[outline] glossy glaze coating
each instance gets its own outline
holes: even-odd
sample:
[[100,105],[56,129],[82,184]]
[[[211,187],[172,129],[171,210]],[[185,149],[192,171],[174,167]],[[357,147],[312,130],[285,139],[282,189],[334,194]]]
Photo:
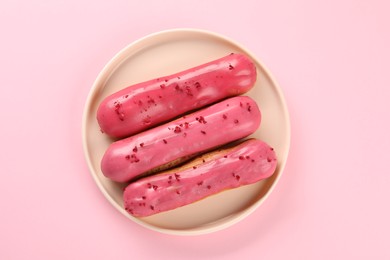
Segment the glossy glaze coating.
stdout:
[[256,68],[252,61],[244,55],[240,54],[231,54],[227,56],[219,59],[169,76],[162,77],[141,83],[128,87],[105,98],[99,106],[97,113],[97,119],[101,129],[105,133],[114,137],[125,137],[139,132],[176,117],[186,112],[194,110],[223,99],[227,97],[243,94],[253,87],[256,80]]
[[163,125],[148,130],[127,138],[115,142],[111,144],[102,158],[101,167],[103,174],[107,177],[115,181],[124,182],[128,181],[157,167],[188,156],[193,155],[247,136],[253,133],[259,126],[261,119],[260,111],[255,101],[249,97],[243,96],[239,96],[225,100],[199,111]]
[[241,144],[234,148],[214,153],[210,158],[197,160],[188,167],[182,167],[177,170],[171,170],[161,174],[148,177],[139,180],[127,186],[124,192],[124,205],[127,211],[131,214],[138,217],[143,217],[170,210],[192,203],[204,198],[222,191],[257,182],[272,175],[276,168],[277,162],[275,153],[272,148],[262,141],[251,139]]

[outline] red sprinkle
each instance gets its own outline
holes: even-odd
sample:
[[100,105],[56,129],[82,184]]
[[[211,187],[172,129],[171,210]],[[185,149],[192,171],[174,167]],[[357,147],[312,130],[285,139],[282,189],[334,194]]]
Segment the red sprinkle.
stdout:
[[130,160],[130,163],[134,163],[134,162],[136,163],[140,161],[136,156],[135,154],[130,154],[132,155],[127,155],[124,157],[128,160]]
[[166,145],[167,143],[167,142],[164,138],[163,141]]
[[205,117],[201,116],[198,118],[195,119],[200,123],[206,124],[208,122],[203,118]]
[[187,135],[187,133],[183,133],[183,136],[186,137]]
[[195,82],[194,84],[197,89],[199,89],[201,86],[202,85],[198,82]]
[[238,175],[235,176],[237,181],[241,180],[240,179],[240,176]]
[[142,199],[145,200],[146,198],[146,196],[142,196]]
[[251,162],[255,162],[254,158],[253,160],[252,158]]
[[206,132],[202,130],[201,133],[205,135],[206,133]]
[[121,107],[121,103],[117,101],[114,102],[115,109],[114,109],[116,112],[117,114],[120,107]]
[[251,111],[251,106],[248,102],[247,104],[247,109],[250,113]]
[[227,158],[227,155],[224,155],[224,158]]
[[166,85],[165,87],[165,84],[161,84],[160,87],[161,89],[165,89]]
[[245,159],[244,156],[239,156],[239,158],[240,160],[244,160]]
[[234,121],[235,124],[238,124],[239,122],[236,118]]
[[175,173],[174,175],[177,181],[180,181],[180,175]]
[[176,90],[182,92],[183,91],[180,87],[180,86],[176,84],[175,87]]
[[233,70],[234,68],[230,63],[229,66],[229,70]]
[[185,92],[188,94],[186,95],[193,96],[192,92],[189,86],[186,86],[185,88]]
[[158,188],[158,186],[156,185],[154,185],[152,186],[154,190],[157,190]]
[[179,196],[180,195],[180,191],[178,190],[176,190],[176,192]]
[[189,124],[190,123],[186,122],[185,121],[184,126],[187,130],[189,128]]
[[176,126],[174,130],[174,133],[180,133],[182,131],[180,127],[178,126]]
[[144,147],[144,143],[140,143],[140,147]]
[[201,181],[196,184],[199,185],[199,186],[203,184],[203,181]]
[[205,160],[205,159],[202,159],[203,163],[207,162]]
[[193,169],[197,169],[197,167],[195,166],[193,166]]
[[129,95],[126,95],[123,97],[128,98]]
[[267,162],[271,162],[272,161],[271,158],[267,158]]
[[138,150],[136,145],[133,149],[133,152],[137,152]]
[[211,186],[209,185],[206,187],[209,189],[211,189]]
[[151,183],[147,183],[147,186],[149,189],[153,187],[152,186]]
[[147,101],[149,104],[154,103],[155,103],[154,99],[149,96],[147,96],[148,100]]
[[150,208],[152,210],[154,210],[154,206],[151,205]]
[[227,116],[224,114],[222,115],[223,119],[227,119]]

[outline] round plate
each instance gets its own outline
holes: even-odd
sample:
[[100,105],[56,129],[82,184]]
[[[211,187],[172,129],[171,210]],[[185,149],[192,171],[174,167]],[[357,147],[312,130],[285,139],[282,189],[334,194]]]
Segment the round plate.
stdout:
[[[118,53],[105,67],[99,75],[91,90],[86,103],[83,119],[83,127],[82,131],[85,156],[90,170],[97,184],[103,193],[116,209],[135,222],[153,230],[165,233],[187,235],[206,233],[216,231],[234,224],[255,210],[267,197],[279,179],[286,162],[290,141],[290,127],[288,111],[281,91],[269,72],[259,60],[247,50],[231,40],[219,35],[204,31],[189,29],[176,29],[153,34],[143,38],[131,44]],[[278,166],[273,176],[258,183],[226,191],[181,208],[143,218],[136,218],[130,215],[124,210],[122,195],[124,184],[119,184],[109,180],[102,173],[100,167],[100,161],[106,149],[113,140],[101,133],[96,118],[96,112],[99,104],[106,96],[130,85],[140,82],[170,74],[225,56],[231,52],[247,54],[255,63],[258,71],[258,78],[254,88],[246,94],[256,100],[262,112],[262,120],[260,128],[251,136],[265,141],[275,149],[278,157]]]

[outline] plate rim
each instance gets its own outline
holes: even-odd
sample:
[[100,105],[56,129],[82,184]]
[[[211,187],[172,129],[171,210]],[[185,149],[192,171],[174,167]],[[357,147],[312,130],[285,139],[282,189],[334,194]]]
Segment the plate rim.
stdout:
[[[218,231],[234,225],[253,213],[270,195],[283,174],[288,158],[291,142],[291,126],[290,117],[286,101],[280,86],[270,71],[261,60],[256,57],[252,52],[242,45],[234,40],[221,34],[202,29],[188,28],[175,28],[160,31],[148,34],[128,44],[119,51],[110,59],[105,64],[94,81],[90,89],[84,105],[82,117],[82,144],[84,157],[87,163],[88,169],[99,189],[107,200],[120,212],[128,218],[140,225],[152,230],[167,234],[188,236],[205,234]],[[264,195],[235,217],[218,225],[211,228],[174,229],[158,227],[131,216],[125,212],[123,208],[118,206],[117,202],[112,198],[99,180],[96,174],[90,158],[88,154],[87,131],[88,112],[94,97],[99,89],[97,86],[106,82],[110,75],[115,69],[113,65],[130,49],[147,40],[165,34],[176,34],[179,33],[192,33],[201,34],[227,42],[241,49],[254,59],[262,68],[277,92],[277,96],[281,99],[282,111],[286,118],[286,143],[285,160],[279,163],[279,173]],[[213,223],[206,223],[206,226]]]

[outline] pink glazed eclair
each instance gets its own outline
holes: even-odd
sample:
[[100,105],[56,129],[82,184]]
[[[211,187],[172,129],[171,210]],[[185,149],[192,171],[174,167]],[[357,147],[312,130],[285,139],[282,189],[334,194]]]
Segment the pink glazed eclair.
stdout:
[[104,155],[101,162],[101,169],[104,175],[112,180],[119,182],[126,182],[144,175],[172,167],[200,153],[247,136],[256,131],[259,126],[261,119],[261,113],[255,101],[249,97],[243,96],[238,96],[220,102],[206,108],[185,116],[176,120],[145,131],[127,138],[114,142],[109,146]]
[[242,94],[248,91],[253,87],[256,80],[256,68],[253,62],[246,56],[242,54],[231,54],[224,57],[190,69],[171,75],[147,81],[130,86],[111,95],[104,99],[100,105],[97,112],[97,120],[102,131],[110,136],[119,138],[135,134],[156,125],[167,121],[187,112],[197,109],[225,98]]
[[146,177],[132,183],[125,188],[123,196],[124,200],[124,206],[127,212],[136,217],[144,217],[170,210],[192,203],[222,191],[239,187],[257,182],[270,176],[274,173],[277,165],[276,155],[273,149],[267,144],[261,141],[254,139],[250,139],[232,148],[212,152],[204,155],[178,168],[169,170],[160,174]]

